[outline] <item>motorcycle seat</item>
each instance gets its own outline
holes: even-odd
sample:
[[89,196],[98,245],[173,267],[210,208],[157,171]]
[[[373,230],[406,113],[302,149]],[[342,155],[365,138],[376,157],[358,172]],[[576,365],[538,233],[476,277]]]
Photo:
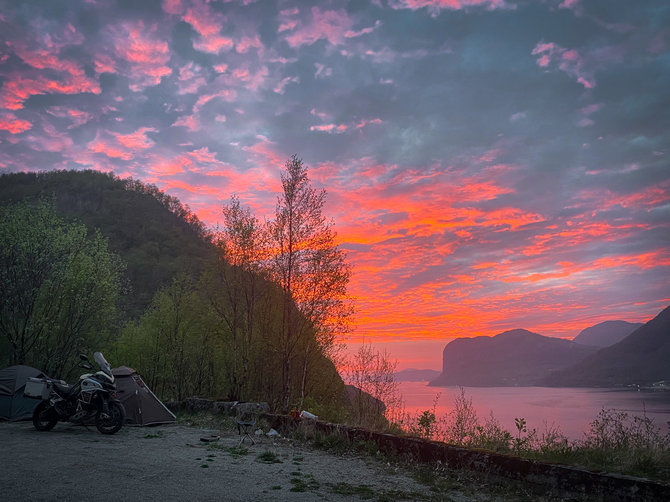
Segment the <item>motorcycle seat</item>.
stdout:
[[53,385],[56,391],[63,397],[67,397],[72,392],[73,388],[73,386],[67,384],[63,385],[59,383],[55,382],[54,381]]

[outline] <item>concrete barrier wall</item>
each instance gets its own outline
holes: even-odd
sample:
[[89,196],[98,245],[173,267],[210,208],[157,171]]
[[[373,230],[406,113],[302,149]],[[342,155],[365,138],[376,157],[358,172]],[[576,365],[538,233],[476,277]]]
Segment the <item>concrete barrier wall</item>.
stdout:
[[264,415],[274,429],[286,434],[303,427],[326,435],[335,434],[345,437],[350,441],[375,441],[380,451],[389,456],[399,456],[415,461],[429,463],[441,463],[453,469],[465,469],[499,477],[509,478],[534,485],[555,493],[581,494],[598,497],[604,501],[638,502],[642,501],[657,502],[670,502],[670,485],[661,484],[645,479],[610,473],[598,473],[575,467],[553,464],[519,458],[515,456],[458,447],[439,442],[422,439],[396,436],[338,424],[332,424],[317,420],[302,420],[283,415]]

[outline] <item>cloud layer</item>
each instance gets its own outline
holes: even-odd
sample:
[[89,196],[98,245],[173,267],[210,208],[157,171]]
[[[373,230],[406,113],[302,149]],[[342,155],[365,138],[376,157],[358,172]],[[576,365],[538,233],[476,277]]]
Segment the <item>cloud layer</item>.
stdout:
[[[92,168],[153,183],[185,202],[210,226],[222,222],[221,207],[234,192],[261,217],[272,215],[282,163],[295,152],[309,165],[313,184],[328,189],[328,211],[355,271],[350,290],[359,301],[355,340],[377,341],[419,344],[522,327],[548,335],[571,337],[584,327],[607,319],[648,320],[670,302],[670,127],[667,111],[670,107],[670,8],[653,1],[592,3],[575,0],[528,2],[504,0],[381,0],[355,6],[335,1],[308,8],[299,2],[211,2],[200,0],[73,2],[54,0],[50,2],[8,2],[0,15],[0,169],[5,172]],[[438,355],[424,366],[439,367]]]

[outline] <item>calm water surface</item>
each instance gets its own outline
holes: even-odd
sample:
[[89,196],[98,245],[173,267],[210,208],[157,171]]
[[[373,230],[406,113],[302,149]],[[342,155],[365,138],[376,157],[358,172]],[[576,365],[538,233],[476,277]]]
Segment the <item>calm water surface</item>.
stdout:
[[[590,424],[602,409],[615,409],[629,414],[649,417],[666,433],[670,419],[670,392],[642,392],[614,389],[517,387],[465,387],[466,396],[470,398],[482,424],[491,411],[503,427],[511,432],[515,432],[514,417],[525,418],[530,430],[534,428],[540,433],[548,426],[557,426],[569,439],[582,439]],[[436,415],[442,416],[450,411],[453,407],[454,400],[460,392],[460,387],[429,387],[426,382],[399,382],[406,410],[411,413],[419,413],[427,409],[432,409],[435,398],[439,395]]]

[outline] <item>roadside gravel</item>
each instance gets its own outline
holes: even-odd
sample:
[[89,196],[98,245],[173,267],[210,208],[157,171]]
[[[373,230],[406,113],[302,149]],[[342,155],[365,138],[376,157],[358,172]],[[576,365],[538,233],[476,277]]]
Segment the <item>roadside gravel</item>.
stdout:
[[[96,429],[60,423],[50,432],[37,432],[30,422],[2,422],[0,426],[0,463],[3,472],[0,478],[0,499],[8,501],[84,501],[186,500],[199,501],[219,500],[232,501],[282,500],[358,500],[362,498],[421,499],[432,497],[430,490],[407,475],[373,458],[333,455],[281,437],[253,436],[257,444],[251,445],[248,439],[240,450],[236,431],[224,431],[176,425],[147,428],[125,427],[113,436],[101,435]],[[216,442],[202,442],[201,437],[221,436]],[[461,494],[453,493],[455,500],[471,500]]]

